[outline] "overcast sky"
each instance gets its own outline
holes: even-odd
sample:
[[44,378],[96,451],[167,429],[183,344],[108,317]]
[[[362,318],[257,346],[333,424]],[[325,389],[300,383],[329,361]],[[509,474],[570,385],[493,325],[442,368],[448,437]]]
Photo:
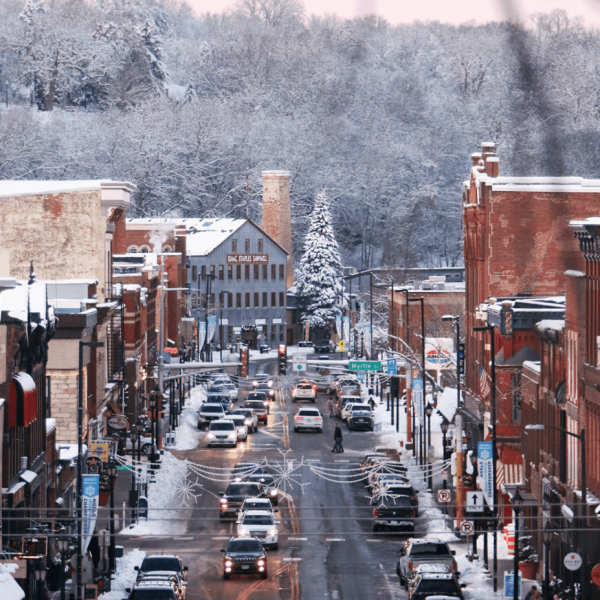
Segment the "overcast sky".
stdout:
[[[376,13],[394,24],[401,23],[409,23],[415,20],[437,20],[448,23],[460,23],[472,20],[481,23],[492,21],[504,20],[510,10],[516,11],[522,20],[527,20],[528,15],[538,12],[549,12],[556,8],[564,9],[570,17],[582,16],[587,25],[600,26],[600,0],[431,0],[420,2],[413,0],[303,0],[307,13],[320,15],[334,13],[344,18],[351,18],[360,14]],[[236,0],[186,0],[198,12],[220,12],[233,6]]]

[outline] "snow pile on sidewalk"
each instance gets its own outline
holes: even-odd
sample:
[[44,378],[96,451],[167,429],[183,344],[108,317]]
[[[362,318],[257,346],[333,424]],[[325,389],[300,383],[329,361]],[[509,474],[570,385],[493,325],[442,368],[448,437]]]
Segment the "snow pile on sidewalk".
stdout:
[[172,448],[180,451],[195,449],[204,434],[197,429],[197,412],[203,402],[206,398],[206,392],[204,386],[199,386],[191,389],[191,397],[186,402],[182,413],[180,417],[180,424],[176,431],[176,443]]
[[505,597],[500,591],[503,584],[499,584],[499,591],[494,595],[491,579],[484,570],[483,560],[481,559],[470,562],[467,558],[466,553],[461,555],[457,554],[456,558],[461,583],[468,585],[464,590],[465,600],[480,600],[484,598],[487,600],[499,600]]
[[133,588],[137,577],[137,573],[134,569],[135,566],[140,566],[146,554],[145,552],[135,548],[134,550],[126,554],[121,558],[116,558],[116,571],[115,576],[111,583],[111,591],[104,593],[99,596],[99,600],[121,600],[129,595],[125,590],[128,588]]
[[156,482],[148,484],[148,499],[149,507],[147,520],[140,519],[139,523],[121,531],[120,534],[133,536],[144,535],[175,535],[185,532],[187,525],[187,519],[178,512],[189,499],[190,492],[188,480],[188,461],[178,460],[168,451],[163,455],[162,466],[156,472]]
[[13,575],[18,568],[18,565],[14,564],[0,564],[0,597],[3,600],[22,600],[25,596],[23,589],[19,586],[13,577]]

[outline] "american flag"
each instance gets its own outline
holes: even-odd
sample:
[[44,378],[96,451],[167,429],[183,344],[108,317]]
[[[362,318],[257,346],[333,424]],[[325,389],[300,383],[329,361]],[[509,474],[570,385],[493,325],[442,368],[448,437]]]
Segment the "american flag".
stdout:
[[489,394],[491,390],[490,391],[489,378],[487,372],[480,365],[480,393],[482,398],[486,398]]

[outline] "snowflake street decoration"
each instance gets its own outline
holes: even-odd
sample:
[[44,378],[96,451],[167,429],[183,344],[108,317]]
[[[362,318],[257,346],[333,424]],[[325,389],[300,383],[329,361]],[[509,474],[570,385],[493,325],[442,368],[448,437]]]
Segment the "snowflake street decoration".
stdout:
[[271,463],[269,466],[273,469],[274,485],[286,495],[288,486],[292,491],[295,485],[299,487],[303,491],[305,485],[310,485],[310,483],[301,483],[299,479],[301,476],[299,471],[304,465],[304,460],[303,456],[299,461],[286,457],[291,450],[284,452],[278,449],[284,461]]
[[280,383],[282,390],[286,395],[290,395],[298,380],[297,376],[292,369],[288,369],[290,370],[284,375],[280,375]]
[[198,498],[201,494],[197,493],[196,489],[200,484],[197,477],[195,481],[190,479],[188,471],[188,466],[187,461],[184,464],[185,471],[182,478],[179,479],[175,489],[175,496],[181,499],[182,504],[187,507],[192,500],[196,503]]
[[386,482],[382,482],[380,486],[373,489],[372,504],[378,504],[381,500],[385,506],[386,499],[387,501],[393,500],[395,505],[395,499],[401,496],[390,493],[393,483]]

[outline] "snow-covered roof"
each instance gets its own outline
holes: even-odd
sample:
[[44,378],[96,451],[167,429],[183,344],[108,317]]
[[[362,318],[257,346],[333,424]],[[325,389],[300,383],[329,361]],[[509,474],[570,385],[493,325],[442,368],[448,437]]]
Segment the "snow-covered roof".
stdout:
[[25,597],[25,593],[13,577],[13,575],[19,568],[17,564],[6,563],[2,564],[0,562],[0,597],[3,600],[23,600]]
[[[473,177],[478,184],[484,182],[487,186],[491,186],[493,191],[544,193],[552,192],[573,193],[600,193],[600,179],[588,179],[580,177],[523,177],[505,176],[491,177],[486,173],[479,170],[479,167],[475,166],[472,170]],[[488,157],[487,162],[492,161],[492,157]],[[470,182],[465,182],[468,186]]]
[[0,322],[14,322],[19,321],[25,323],[28,319],[27,315],[28,305],[32,321],[37,322],[41,322],[45,321],[47,314],[46,284],[41,281],[35,281],[30,285],[26,282],[17,282],[14,287],[8,287],[0,289]]
[[37,475],[38,474],[30,470],[25,470],[25,471],[19,474],[19,477],[26,482],[30,484],[36,479]]
[[205,256],[209,254],[220,245],[245,223],[246,219],[205,219],[198,223],[197,226],[188,230],[187,243],[187,256]]
[[[61,461],[69,461],[75,459],[77,456],[78,448],[78,444],[58,443],[56,445],[59,455],[58,459]],[[83,443],[82,449],[82,453],[84,456],[87,450],[87,446]]]
[[46,430],[47,434],[52,432],[56,427],[56,419],[54,418],[46,418]]
[[8,180],[0,181],[0,197],[8,197],[23,196],[45,194],[53,194],[74,192],[81,191],[97,191],[95,190],[122,188],[128,192],[132,192],[136,187],[133,183],[112,181],[113,180],[68,180],[64,181],[58,180]]
[[556,320],[546,319],[539,321],[536,325],[536,330],[541,331],[550,330],[559,332],[565,328],[565,320]]

